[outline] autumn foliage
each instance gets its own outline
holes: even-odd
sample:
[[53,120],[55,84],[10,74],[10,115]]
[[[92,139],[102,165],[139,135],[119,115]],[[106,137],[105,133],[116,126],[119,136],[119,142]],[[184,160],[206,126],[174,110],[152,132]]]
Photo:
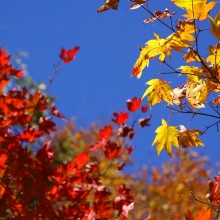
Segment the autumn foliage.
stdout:
[[[204,0],[172,0],[172,9],[152,12],[146,0],[131,0],[130,10],[143,9],[151,16],[143,21],[146,25],[156,21],[171,32],[165,37],[161,37],[159,33],[154,33],[154,39],[148,40],[144,46],[140,47],[140,54],[135,63],[131,74],[138,78],[142,77],[145,68],[149,68],[152,61],[156,60],[166,67],[165,71],[158,73],[161,77],[149,79],[146,83],[148,87],[141,98],[135,97],[127,100],[124,109],[113,113],[109,123],[95,126],[88,131],[76,129],[74,124],[70,122],[62,115],[46,92],[48,88],[31,90],[23,84],[21,88],[17,86],[18,80],[23,77],[22,70],[14,68],[6,51],[0,48],[0,180],[0,219],[62,219],[69,220],[73,219],[92,220],[116,219],[120,220],[133,219],[158,220],[156,219],[217,220],[220,216],[220,174],[209,179],[211,169],[206,158],[188,149],[194,147],[205,146],[200,137],[210,128],[219,126],[220,120],[219,112],[220,94],[220,12],[215,13],[214,18],[210,14],[217,7],[217,2],[208,2]],[[126,174],[122,172],[124,166],[131,163],[130,156],[135,148],[132,142],[138,129],[150,126],[152,116],[149,112],[155,105],[165,101],[167,109],[171,112],[167,120],[161,118],[161,124],[157,127],[152,145],[156,147],[158,155],[164,150],[173,158],[159,167],[149,167],[140,171],[137,175]],[[185,125],[170,125],[170,121],[175,113],[197,116],[204,116],[217,120],[203,128],[190,128],[190,121]],[[75,47],[71,49],[62,48],[59,56],[63,64],[67,64],[74,60],[80,48]],[[200,37],[206,31],[213,37],[212,43],[204,55],[200,50]],[[120,0],[105,0],[103,5],[98,8],[98,13],[113,9],[118,10]],[[66,123],[63,129],[57,131],[55,116]],[[184,10],[183,20],[174,19],[180,10]],[[181,57],[181,66],[176,66],[175,58]],[[167,78],[167,74],[173,74],[174,84]],[[142,102],[146,97],[150,108]],[[175,79],[177,75],[180,79],[177,86]],[[48,87],[57,73],[56,69]],[[180,150],[173,153],[173,147]]]
[[[37,91],[32,94],[24,87],[20,90],[15,88],[11,89],[7,84],[15,78],[22,77],[22,71],[14,69],[6,52],[1,50],[0,57],[0,66],[2,79],[1,104],[0,110],[1,124],[0,141],[1,145],[0,152],[0,217],[4,219],[94,219],[127,218],[129,211],[132,210],[134,205],[133,194],[124,182],[119,185],[115,191],[111,190],[111,187],[103,183],[102,178],[112,164],[117,160],[120,164],[114,169],[121,170],[126,163],[126,159],[135,147],[125,144],[125,139],[131,139],[135,133],[134,121],[131,126],[128,126],[129,112],[138,111],[141,107],[141,101],[136,98],[129,100],[128,112],[114,113],[114,117],[113,122],[105,126],[99,130],[96,137],[93,142],[89,143],[81,148],[81,152],[76,153],[73,157],[68,160],[59,160],[59,157],[54,149],[55,143],[52,143],[52,134],[56,129],[56,125],[53,120],[54,115],[66,121],[65,117],[57,110],[55,106],[43,91]],[[106,167],[102,167],[94,157],[97,153],[102,155],[107,162]],[[60,58],[66,63],[73,59],[72,52],[67,52],[67,58],[62,49]]]

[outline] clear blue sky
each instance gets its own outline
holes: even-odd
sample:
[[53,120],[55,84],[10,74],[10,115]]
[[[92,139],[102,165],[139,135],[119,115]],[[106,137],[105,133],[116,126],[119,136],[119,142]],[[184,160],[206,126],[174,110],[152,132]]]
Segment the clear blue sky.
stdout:
[[[64,66],[57,76],[48,92],[57,98],[57,105],[61,112],[68,117],[75,116],[78,127],[86,127],[95,121],[101,121],[103,124],[109,122],[113,111],[125,110],[125,101],[129,98],[136,96],[141,97],[145,89],[145,82],[154,77],[160,77],[153,74],[162,70],[163,66],[157,63],[151,65],[150,69],[144,71],[143,77],[139,80],[131,77],[131,72],[133,65],[139,54],[138,46],[144,45],[146,41],[153,37],[153,31],[165,36],[168,32],[161,31],[161,26],[156,23],[152,24],[144,25],[142,21],[149,17],[143,9],[129,11],[128,8],[131,4],[127,0],[122,0],[118,11],[109,11],[97,15],[96,10],[103,4],[104,0],[90,0],[85,1],[67,0],[63,1],[59,0],[34,0],[30,1],[26,0],[8,0],[6,1],[0,0],[0,45],[10,53],[13,54],[20,50],[28,52],[29,56],[24,61],[28,67],[28,71],[34,81],[42,81],[47,82],[54,69],[53,65],[58,62],[61,47],[70,48],[77,46],[81,47],[76,60],[69,64]],[[144,129],[135,139],[136,147],[134,154],[134,162],[138,165],[158,164],[162,160],[167,157],[165,153],[158,159],[155,148],[151,149],[151,144],[154,138],[154,129],[161,124],[161,117],[167,120],[170,112],[160,110],[166,104],[164,103],[150,112],[153,116],[151,122],[151,127]],[[215,129],[210,130],[202,140],[208,145],[204,152],[213,159],[217,159],[219,155],[216,152],[217,145],[214,138],[219,137],[219,133],[215,132]],[[151,4],[154,8],[162,11],[167,7],[173,7],[169,1],[164,1],[154,0]],[[180,123],[174,116],[171,120],[171,124],[176,125]],[[195,125],[205,122],[200,120],[193,122]],[[219,9],[219,5],[215,6]]]

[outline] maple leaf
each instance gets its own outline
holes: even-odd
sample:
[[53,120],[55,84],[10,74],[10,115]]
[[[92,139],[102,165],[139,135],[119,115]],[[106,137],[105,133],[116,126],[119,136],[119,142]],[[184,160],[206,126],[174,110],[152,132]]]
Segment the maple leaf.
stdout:
[[190,83],[197,82],[201,83],[202,81],[201,79],[203,75],[203,70],[195,66],[181,66],[177,69],[181,69],[181,74],[186,74],[188,79]]
[[87,151],[85,151],[81,153],[76,156],[73,161],[67,164],[66,167],[67,171],[66,172],[67,175],[72,174],[76,168],[80,170],[84,167],[89,160],[89,156]]
[[219,39],[220,39],[220,11],[219,11],[214,19],[210,16],[209,15],[210,22],[212,26],[211,33],[212,31],[213,36],[214,36]]
[[182,37],[180,38],[186,40],[191,41],[195,41],[195,37],[193,35],[195,32],[195,28],[194,23],[192,19],[187,19],[183,21],[181,20],[179,20],[179,22],[176,27],[177,29],[177,33]]
[[155,40],[150,40],[147,42],[145,47],[141,48],[141,52],[139,57],[136,62],[133,69],[132,74],[133,76],[137,76],[139,78],[141,77],[142,71],[144,68],[149,66],[149,61],[156,56],[159,55],[159,60],[163,62],[166,56],[171,57],[170,49],[168,44],[167,43],[166,39],[161,39],[155,32],[154,34]]
[[201,209],[198,214],[198,216],[197,214],[194,218],[194,220],[212,220],[212,210],[210,209]]
[[112,121],[119,125],[123,125],[128,119],[129,115],[129,112],[122,112],[122,111],[119,113],[114,112],[113,115],[115,118],[112,119]]
[[24,133],[23,134],[19,134],[19,137],[21,141],[25,141],[28,142],[33,143],[36,139],[37,138],[42,136],[42,132],[40,131],[35,131],[35,128],[33,127],[26,126],[24,130]]
[[180,125],[180,131],[178,139],[179,143],[183,148],[187,148],[193,146],[193,147],[204,146],[203,142],[197,137],[197,135],[201,135],[203,133],[199,130],[190,130],[186,129],[183,125]]
[[48,116],[47,118],[43,116],[41,118],[40,116],[39,123],[39,131],[46,132],[48,135],[49,133],[49,131],[56,131],[56,124],[52,121],[51,120]]
[[203,108],[205,107],[204,104],[206,100],[208,95],[208,91],[205,83],[201,84],[193,83],[186,85],[186,97],[188,101],[191,106],[191,107],[196,108]]
[[204,2],[204,0],[172,0],[172,1],[176,6],[187,9],[192,9],[193,6],[197,4],[200,4]]
[[143,4],[147,2],[147,0],[130,0],[128,1],[133,2],[135,3],[131,6],[128,8],[131,10],[140,8]]
[[220,43],[215,44],[217,45],[211,46],[209,47],[209,51],[210,55],[207,57],[206,61],[211,63],[214,66],[219,66],[220,62]]
[[185,97],[184,90],[185,90],[185,86],[183,86],[179,88],[178,87],[173,89],[172,93],[171,91],[172,98],[172,102],[177,105],[181,107],[182,104],[181,99]]
[[169,85],[168,82],[158,79],[152,79],[145,84],[150,85],[150,87],[143,93],[142,99],[146,96],[148,95],[148,101],[150,105],[150,107],[152,107],[156,104],[161,102],[163,100],[167,102],[168,104],[172,104],[172,94],[171,96],[172,89]]
[[213,2],[205,3],[208,1],[204,0],[201,2],[195,4],[194,1],[195,0],[191,0],[192,2],[192,7],[190,8],[186,8],[187,14],[183,15],[186,17],[192,19],[197,19],[202,21],[208,18],[210,10],[212,10],[217,3],[218,2]]
[[66,64],[75,59],[75,57],[80,48],[81,47],[76,46],[78,47],[72,48],[74,49],[67,50],[63,48],[62,48],[60,53],[60,57],[64,62]]
[[97,138],[100,142],[103,138],[105,141],[108,141],[111,136],[113,128],[112,130],[112,127],[110,125],[106,125],[103,129],[100,129],[98,134]]
[[194,51],[189,49],[187,52],[188,53],[185,53],[183,57],[186,61],[186,63],[196,62],[200,62],[200,58],[199,57]]
[[30,94],[28,99],[26,101],[26,109],[30,115],[31,114],[36,113],[38,111],[40,112],[47,109],[47,101],[44,95],[38,90],[37,90],[34,95]]
[[[150,40],[146,42],[146,46],[141,48],[141,52],[134,66],[132,71],[132,75],[138,77],[136,78],[140,78],[142,74],[142,72],[144,68],[149,66],[149,64],[150,60],[157,56],[159,56],[159,61],[164,62],[165,58],[168,57],[171,59],[171,50],[177,51],[180,52],[182,51],[182,48],[188,48],[192,44],[188,41],[193,39],[192,38],[188,39],[183,38],[185,37],[184,33],[182,36],[182,31],[176,32],[170,35],[166,38],[164,39],[155,33],[154,34],[155,40]],[[188,35],[192,33],[190,31]]]
[[136,97],[135,97],[131,100],[129,99],[126,101],[127,109],[132,112],[136,112],[140,107],[141,103],[141,99],[139,99]]
[[97,11],[98,13],[103,12],[110,9],[117,10],[120,0],[105,0],[105,5],[102,5]]
[[153,147],[156,143],[156,145],[158,156],[159,156],[162,150],[165,149],[170,156],[172,155],[172,146],[174,146],[177,148],[179,148],[178,137],[180,132],[176,129],[176,126],[168,126],[165,120],[163,118],[162,120],[162,125],[157,128],[155,132],[157,133],[157,134],[152,144]]

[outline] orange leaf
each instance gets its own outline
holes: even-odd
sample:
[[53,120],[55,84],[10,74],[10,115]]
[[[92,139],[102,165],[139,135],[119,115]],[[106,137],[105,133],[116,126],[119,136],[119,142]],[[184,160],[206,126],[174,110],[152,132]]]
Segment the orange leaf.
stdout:
[[194,217],[194,220],[212,220],[212,213],[211,209],[201,209],[197,216]]

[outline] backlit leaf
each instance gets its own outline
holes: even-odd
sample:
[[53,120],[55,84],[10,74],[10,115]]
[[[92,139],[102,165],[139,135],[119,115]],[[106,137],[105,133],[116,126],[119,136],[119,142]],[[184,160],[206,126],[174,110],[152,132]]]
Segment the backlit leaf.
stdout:
[[194,0],[192,0],[193,4],[191,8],[187,8],[186,11],[187,9],[187,14],[183,15],[186,17],[192,19],[197,19],[202,21],[208,18],[210,10],[212,10],[217,3],[218,2],[212,2],[206,3],[207,1],[205,0],[200,3],[196,4],[194,4]]
[[75,48],[68,50],[67,50],[63,48],[62,48],[60,53],[60,57],[64,62],[66,64],[75,59],[75,57],[80,48],[79,47],[75,47]]
[[201,209],[199,213],[194,218],[194,220],[212,220],[212,210],[210,209]]
[[117,10],[118,6],[120,0],[105,0],[105,5],[102,5],[97,11],[98,13],[103,12],[110,9]]
[[129,115],[129,112],[122,112],[122,111],[119,113],[114,112],[113,115],[115,118],[112,119],[112,121],[119,125],[123,125],[128,119]]
[[214,19],[213,18],[209,16],[210,22],[212,26],[212,29],[211,29],[213,36],[214,36],[219,39],[220,39],[220,11],[219,11]]
[[142,97],[142,99],[146,96],[148,95],[148,101],[150,105],[150,107],[152,107],[156,104],[161,102],[163,100],[167,102],[168,104],[172,104],[172,94],[171,96],[172,89],[169,85],[168,82],[158,79],[153,79],[149,81],[145,84],[150,85],[150,86],[145,92]]
[[188,79],[190,83],[196,82],[200,82],[201,84],[201,81],[202,83],[201,78],[203,71],[199,68],[195,66],[180,66],[179,69],[181,69],[181,74],[186,74]]
[[[149,61],[155,57],[159,56],[159,61],[164,62],[165,58],[167,57],[171,58],[171,50],[182,52],[182,48],[187,48],[192,45],[191,44],[189,40],[192,40],[192,36],[188,39],[186,39],[186,35],[182,34],[182,31],[177,31],[166,38],[164,39],[155,33],[154,34],[155,39],[147,41],[145,47],[141,48],[141,52],[134,66],[132,71],[132,75],[138,77],[136,78],[140,78],[142,74],[142,72],[144,68],[149,66]],[[191,34],[190,30],[188,35]]]
[[204,104],[208,96],[208,91],[205,83],[201,84],[193,83],[186,85],[186,97],[188,101],[191,106],[191,107],[196,108],[203,108],[205,107]]
[[184,148],[193,147],[204,146],[203,142],[197,137],[197,135],[201,135],[203,133],[199,130],[190,130],[186,129],[183,125],[180,125],[180,131],[178,139],[180,145]]
[[141,104],[141,99],[139,99],[136,97],[135,97],[131,100],[129,99],[126,101],[127,109],[132,112],[135,112],[140,108]]
[[207,0],[172,0],[173,3],[179,7],[188,9],[192,9],[192,8],[194,5],[203,3],[203,2]]
[[156,146],[158,155],[160,155],[161,152],[164,148],[171,157],[172,154],[172,146],[174,146],[177,148],[179,148],[178,137],[180,132],[176,129],[176,126],[168,126],[168,125],[164,119],[162,119],[162,125],[157,128],[155,132],[157,133],[157,134],[152,144],[153,147],[156,143]]

